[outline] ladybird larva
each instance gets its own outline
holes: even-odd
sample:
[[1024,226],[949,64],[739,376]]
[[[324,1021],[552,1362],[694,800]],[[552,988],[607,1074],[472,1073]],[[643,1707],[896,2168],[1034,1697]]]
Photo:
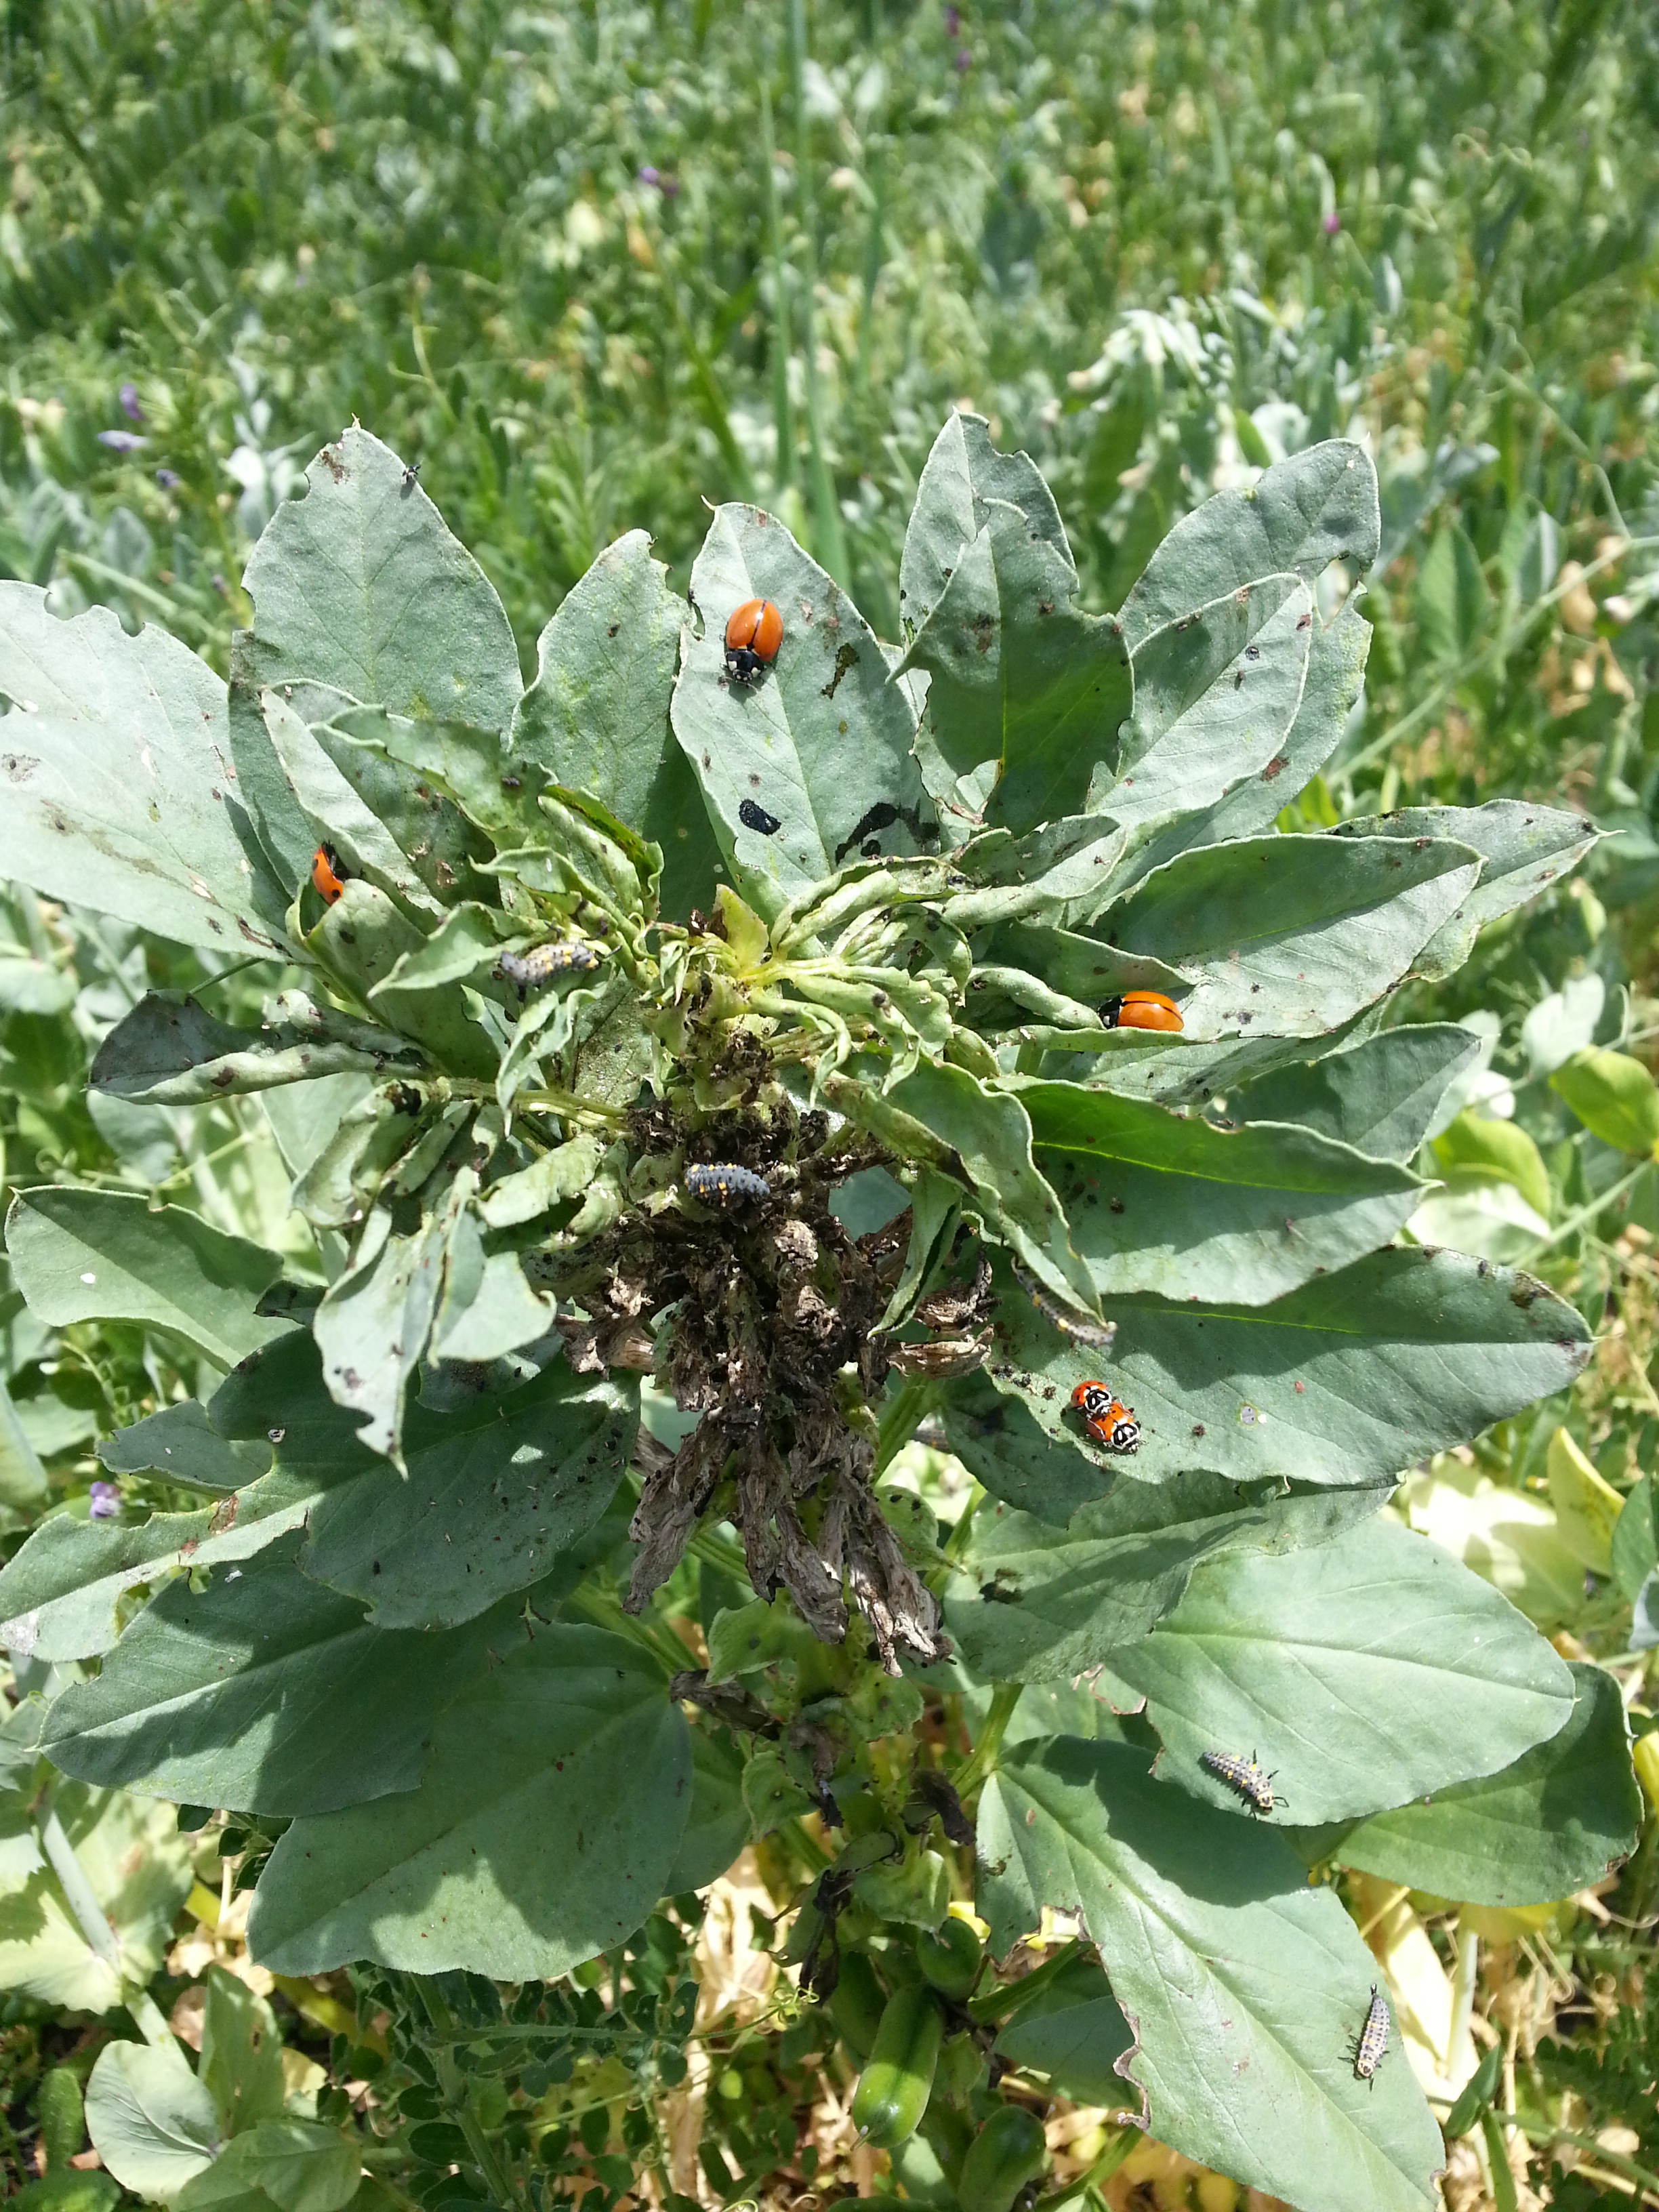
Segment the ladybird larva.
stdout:
[[574,970],[588,970],[598,965],[599,956],[595,948],[578,939],[566,939],[544,944],[522,955],[505,951],[495,963],[495,976],[515,985],[520,996],[558,975]]
[[722,1207],[747,1200],[762,1201],[770,1197],[770,1187],[764,1178],[747,1168],[733,1164],[712,1164],[688,1166],[684,1176],[684,1187],[690,1195],[702,1203]]
[[1391,2017],[1386,1998],[1373,1984],[1366,2020],[1355,2044],[1352,2063],[1355,2078],[1372,2082],[1386,2051]]
[[1237,1754],[1210,1750],[1200,1754],[1200,1764],[1204,1769],[1237,1791],[1258,1815],[1271,1815],[1276,1802],[1285,1802],[1276,1798],[1273,1785],[1274,1776],[1262,1771],[1254,1753],[1248,1760]]

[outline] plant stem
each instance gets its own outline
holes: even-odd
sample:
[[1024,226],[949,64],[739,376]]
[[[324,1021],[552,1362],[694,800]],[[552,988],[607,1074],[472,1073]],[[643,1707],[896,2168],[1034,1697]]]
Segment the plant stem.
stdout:
[[1537,1240],[1523,1257],[1522,1265],[1556,1246],[1597,1217],[1632,1187],[1655,1164],[1644,1159],[1611,1188],[1565,1218],[1547,1237]]
[[800,312],[814,530],[813,551],[822,564],[843,586],[848,580],[846,550],[840,511],[823,449],[822,397],[818,380],[814,325],[817,264],[815,217],[809,134],[804,94],[804,72],[807,42],[804,0],[789,0],[788,15],[790,68],[796,130],[797,187],[805,252]]
[[989,1708],[973,1750],[951,1778],[959,1796],[964,1798],[981,1784],[993,1768],[1004,1734],[1022,1695],[1024,1684],[1005,1683],[994,1686]]
[[1608,2148],[1595,2138],[1553,2126],[1540,2126],[1525,2122],[1513,2114],[1498,2111],[1492,2116],[1498,2123],[1522,2133],[1528,2142],[1546,2148],[1559,2143],[1589,2153],[1599,2161],[1637,2185],[1645,2191],[1659,2198],[1659,2175]]
[[915,1429],[929,1407],[933,1394],[933,1385],[926,1381],[904,1382],[895,1395],[889,1398],[878,1416],[878,1438],[874,1472],[878,1477],[913,1436]]
[[1446,2057],[1448,2076],[1456,2079],[1462,2055],[1468,2039],[1468,2027],[1473,2004],[1478,1963],[1479,1937],[1474,1929],[1459,1927],[1457,1937],[1457,1960]]
[[522,2200],[502,2172],[483,2130],[466,2100],[465,2078],[453,2053],[453,2023],[447,2007],[428,1976],[411,1975],[427,2016],[442,2039],[430,2046],[441,2091],[496,2203],[506,2208]]
[[788,376],[789,325],[787,266],[784,253],[781,210],[776,179],[775,137],[769,87],[763,72],[760,82],[761,123],[771,260],[773,270],[772,374],[776,455],[774,476],[780,489],[793,481],[794,435]]
[[97,1898],[53,1806],[49,1801],[44,1813],[36,1816],[41,1850],[58,1881],[76,1923],[95,1956],[114,1973],[122,1993],[122,2001],[146,2043],[157,2049],[177,2048],[171,2030],[146,1990],[127,1984],[118,1938]]

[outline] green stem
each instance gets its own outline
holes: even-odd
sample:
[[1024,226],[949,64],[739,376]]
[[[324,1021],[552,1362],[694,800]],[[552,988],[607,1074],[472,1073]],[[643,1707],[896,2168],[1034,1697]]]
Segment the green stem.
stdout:
[[1595,2138],[1558,2127],[1531,2124],[1511,2114],[1493,2109],[1492,2117],[1501,2125],[1516,2130],[1530,2142],[1544,2148],[1562,2143],[1590,2154],[1599,2162],[1633,2182],[1645,2191],[1659,2194],[1659,2174],[1613,2151]]
[[495,2203],[505,2208],[522,2201],[520,2196],[503,2172],[483,2130],[466,2100],[465,2078],[453,2054],[453,2023],[446,2005],[427,1976],[411,1975],[428,2019],[442,2040],[429,2045],[441,2093]]
[[842,585],[848,581],[846,550],[841,515],[824,450],[822,398],[817,374],[814,319],[817,264],[815,216],[809,132],[804,91],[804,70],[807,44],[804,0],[789,0],[788,16],[790,70],[796,130],[797,184],[805,257],[799,316],[805,392],[815,543],[812,550],[823,566]]
[[1002,1682],[994,1687],[989,1709],[971,1753],[951,1778],[959,1796],[965,1798],[980,1785],[992,1770],[1006,1730],[1022,1695],[1024,1684]]
[[1142,2135],[1140,2129],[1127,2124],[1109,2130],[1100,2154],[1086,2171],[1057,2190],[1036,2198],[1031,2212],[1055,2212],[1110,2178],[1123,2165]]
[[1650,1160],[1644,1160],[1607,1191],[1569,1215],[1544,1238],[1535,1241],[1521,1262],[1524,1265],[1547,1250],[1552,1249],[1596,1218],[1628,1190],[1655,1164]]
[[885,1402],[879,1415],[875,1472],[878,1477],[910,1439],[933,1401],[934,1386],[929,1382],[907,1382]]
[[787,272],[784,252],[781,209],[776,180],[775,137],[769,86],[763,73],[760,83],[761,122],[773,283],[772,372],[776,456],[775,472],[777,485],[781,489],[793,479],[794,434],[788,377],[789,337]]
[[170,2028],[146,1990],[128,1984],[118,1941],[49,1798],[43,1810],[37,1813],[37,1828],[42,1852],[54,1873],[78,1928],[94,1954],[116,1977],[123,2002],[146,2043],[157,2049],[177,2048]]

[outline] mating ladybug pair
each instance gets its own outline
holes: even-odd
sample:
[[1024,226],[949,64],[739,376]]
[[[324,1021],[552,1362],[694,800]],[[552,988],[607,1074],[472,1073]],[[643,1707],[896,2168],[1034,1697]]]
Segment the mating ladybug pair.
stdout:
[[1103,1449],[1117,1454],[1132,1454],[1139,1449],[1141,1431],[1133,1412],[1098,1380],[1081,1382],[1072,1393],[1071,1407],[1081,1414],[1085,1429],[1091,1439]]

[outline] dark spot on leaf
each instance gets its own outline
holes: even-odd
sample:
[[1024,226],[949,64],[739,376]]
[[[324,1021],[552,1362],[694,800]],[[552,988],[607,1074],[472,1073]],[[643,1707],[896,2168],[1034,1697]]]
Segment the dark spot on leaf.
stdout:
[[761,835],[769,836],[776,833],[781,826],[780,819],[768,812],[753,800],[744,798],[738,808],[739,821],[745,826]]
[[832,700],[842,678],[856,664],[859,657],[856,647],[850,643],[844,642],[837,649],[834,671],[830,682],[822,689],[821,695]]

